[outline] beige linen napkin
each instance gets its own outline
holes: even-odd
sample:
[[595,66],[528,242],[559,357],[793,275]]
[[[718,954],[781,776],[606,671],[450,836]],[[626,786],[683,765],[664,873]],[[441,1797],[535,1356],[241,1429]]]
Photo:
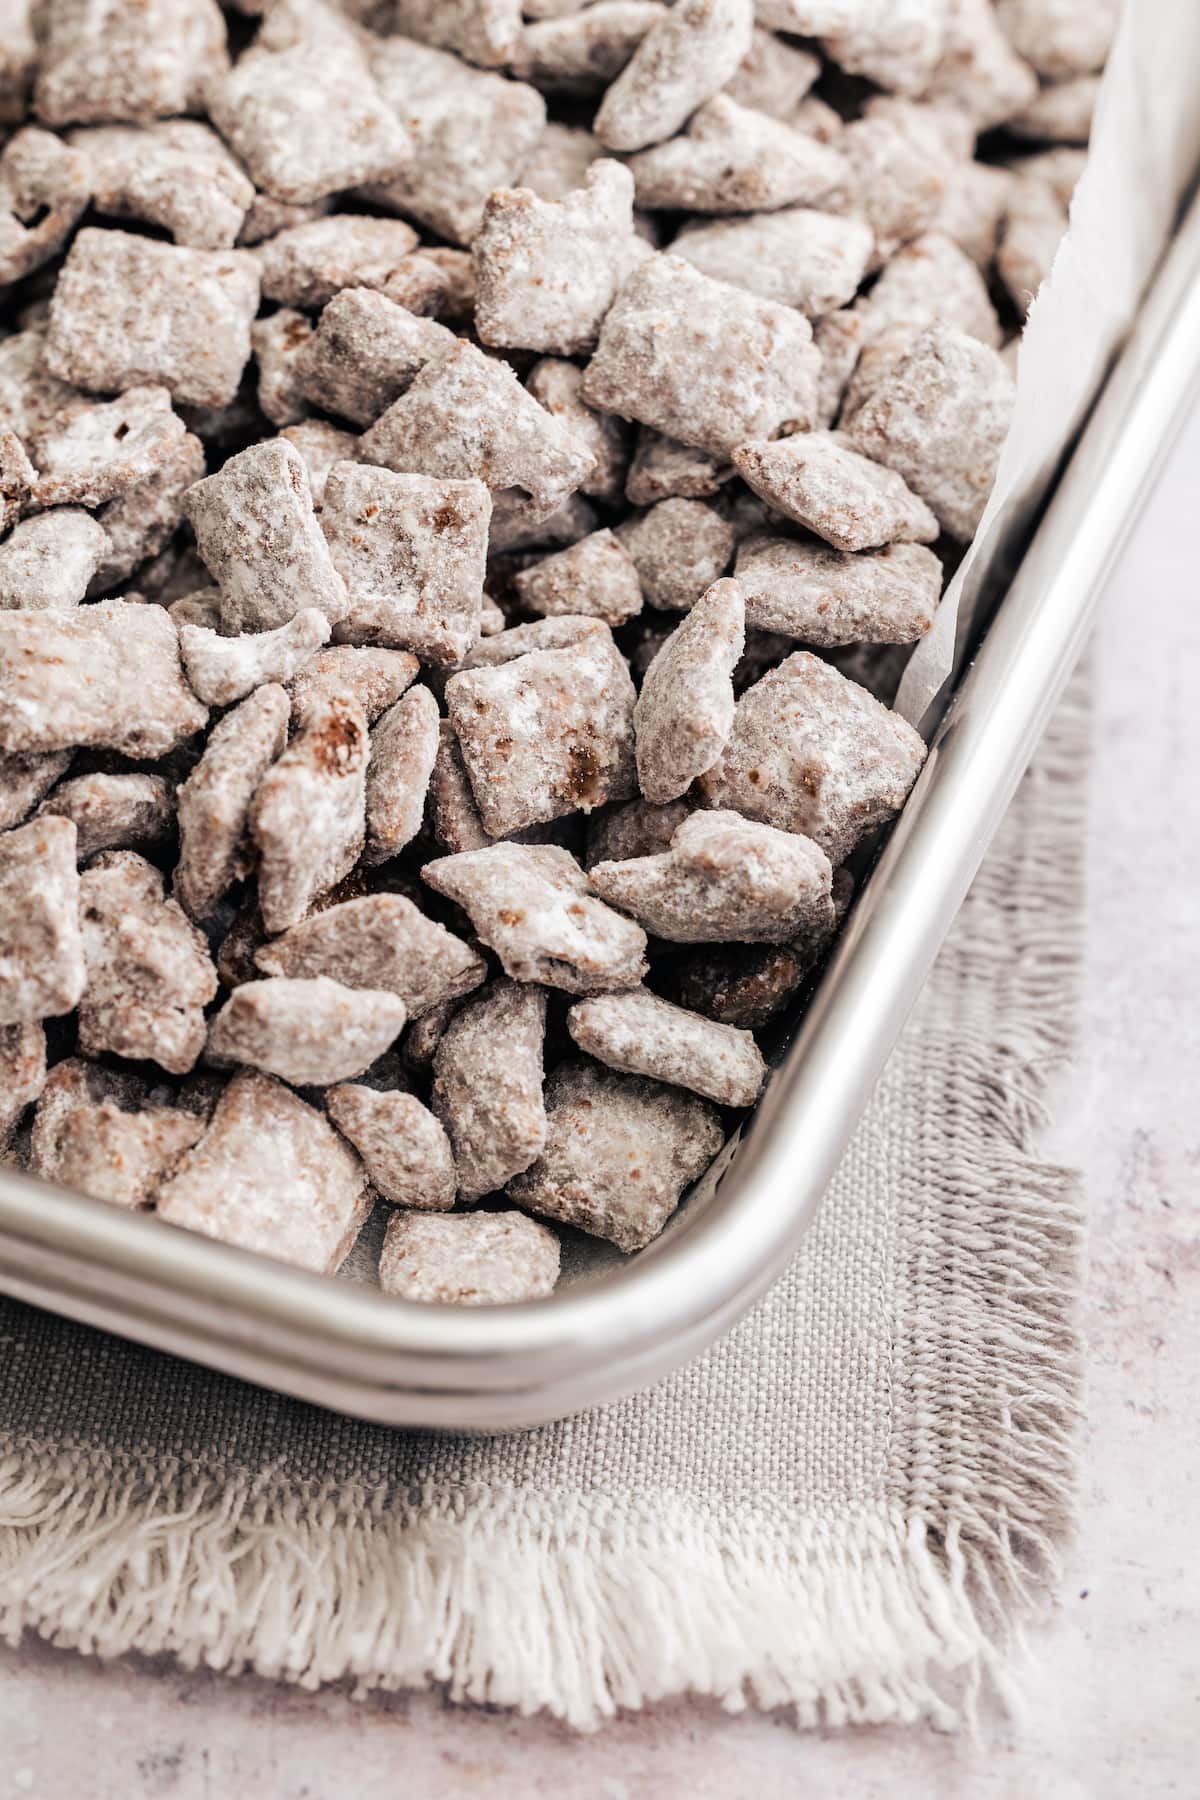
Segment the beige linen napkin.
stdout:
[[1034,1144],[1047,1077],[1070,1044],[1080,947],[1087,711],[1077,683],[1008,818],[800,1255],[766,1300],[712,1351],[641,1396],[543,1429],[496,1440],[393,1433],[307,1407],[0,1300],[0,1629],[14,1641],[24,1628],[93,1654],[135,1650],[313,1684],[347,1678],[369,1688],[444,1683],[453,1697],[558,1714],[579,1726],[684,1690],[717,1695],[729,1705],[791,1706],[802,1724],[963,1717],[988,1670],[999,1673],[1012,1624],[1045,1591],[1070,1514],[1080,1353],[1073,1323],[1082,1224],[1074,1175],[1038,1161]]

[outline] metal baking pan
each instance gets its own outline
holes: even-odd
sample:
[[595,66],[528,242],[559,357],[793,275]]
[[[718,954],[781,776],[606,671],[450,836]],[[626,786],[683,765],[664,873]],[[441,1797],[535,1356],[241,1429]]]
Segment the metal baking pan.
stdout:
[[1077,657],[1106,577],[1200,382],[1200,201],[1173,241],[1140,317],[965,676],[956,686],[913,794],[875,864],[760,1105],[657,1242],[629,1263],[608,1260],[545,1300],[504,1308],[446,1309],[399,1302],[353,1281],[323,1279],[0,1169],[0,1291],[318,1404],[394,1425],[500,1430],[530,1425],[613,1399],[662,1375],[724,1332],[761,1295],[795,1251]]

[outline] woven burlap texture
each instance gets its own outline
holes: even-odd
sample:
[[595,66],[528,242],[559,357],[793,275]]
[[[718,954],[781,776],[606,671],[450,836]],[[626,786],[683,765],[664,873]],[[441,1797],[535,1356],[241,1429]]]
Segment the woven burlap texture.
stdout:
[[1036,1156],[1046,1084],[1071,1043],[1080,957],[1088,708],[1077,681],[989,856],[799,1257],[760,1306],[711,1351],[644,1394],[550,1427],[496,1440],[395,1433],[328,1415],[5,1301],[0,1303],[0,1629],[106,1655],[135,1650],[313,1685],[346,1679],[364,1688],[444,1684],[451,1697],[556,1714],[581,1727],[681,1691],[715,1695],[730,1706],[790,1707],[801,1724],[964,1718],[989,1675],[1002,1683],[1014,1626],[1046,1594],[1071,1517],[1080,1360],[1074,1322],[1082,1220],[1075,1175]]

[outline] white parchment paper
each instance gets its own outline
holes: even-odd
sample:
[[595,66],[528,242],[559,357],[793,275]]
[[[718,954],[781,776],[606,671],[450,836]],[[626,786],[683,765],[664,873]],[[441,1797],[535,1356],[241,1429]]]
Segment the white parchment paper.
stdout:
[[1070,225],[1048,278],[1032,307],[1020,349],[1016,410],[990,499],[974,541],[948,588],[931,631],[910,659],[894,704],[916,725],[955,665],[955,647],[965,641],[987,556],[1036,506],[1067,442],[1082,420],[1107,364],[1127,333],[1200,156],[1200,0],[1128,0],[1102,83],[1086,170],[1072,200]]

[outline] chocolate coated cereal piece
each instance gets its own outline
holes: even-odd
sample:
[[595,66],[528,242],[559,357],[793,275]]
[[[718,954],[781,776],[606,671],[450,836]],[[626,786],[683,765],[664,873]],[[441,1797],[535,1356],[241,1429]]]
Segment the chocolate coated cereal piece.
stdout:
[[390,15],[390,30],[458,54],[472,62],[485,67],[510,62],[521,31],[521,8],[518,0],[393,0]]
[[546,518],[591,473],[592,459],[564,424],[534,401],[508,366],[464,342],[427,363],[407,389],[361,438],[359,449],[362,459],[398,471],[421,474],[441,480],[479,479],[494,491],[518,487],[527,495],[537,518]]
[[366,797],[367,839],[364,862],[379,863],[396,855],[420,830],[430,778],[439,748],[439,715],[436,701],[428,688],[421,686],[412,689],[382,716],[372,733]]
[[540,982],[578,995],[636,986],[645,972],[645,934],[632,922],[597,899],[587,876],[569,852],[556,846],[500,843],[485,848],[431,861],[422,870],[422,880],[465,907],[481,940],[495,952],[512,980]]
[[612,150],[635,151],[668,138],[683,125],[695,109],[732,79],[751,48],[754,13],[753,0],[677,0],[677,4],[645,35],[631,59],[606,92],[594,123],[595,134]]
[[69,1012],[78,1002],[84,989],[86,974],[79,918],[79,878],[76,866],[76,830],[68,819],[41,818],[0,835],[0,1026],[22,1024]]
[[51,133],[31,126],[15,133],[0,153],[0,286],[25,277],[59,251],[87,204],[91,178],[86,160]]
[[765,1081],[768,1071],[751,1033],[724,1025],[675,1005],[641,988],[626,993],[600,996],[574,1003],[567,1013],[567,1028],[581,1050],[619,1072],[645,1076],[690,1090],[725,1106],[753,1106]]
[[193,690],[211,706],[229,706],[265,683],[287,683],[309,660],[315,651],[328,641],[330,629],[326,616],[316,608],[308,608],[272,631],[224,638],[205,626],[179,621],[180,647],[186,673]]
[[0,428],[0,532],[4,532],[19,519],[22,511],[29,500],[36,480],[36,471],[21,441],[11,429]]
[[775,509],[802,524],[840,550],[857,551],[899,541],[932,542],[938,535],[938,518],[895,472],[859,453],[844,433],[809,432],[770,443],[746,443],[733,453],[735,466],[745,481]]
[[929,549],[913,544],[891,544],[881,550],[851,556],[811,540],[760,535],[747,539],[739,549],[735,573],[744,591],[747,622],[757,628],[786,635],[823,648],[858,642],[912,643],[929,629],[941,592],[943,573],[940,559]]
[[95,1056],[107,1051],[134,1060],[153,1060],[174,1074],[184,1074],[194,1066],[205,1041],[204,1008],[217,992],[217,976],[204,939],[174,899],[164,898],[162,873],[134,851],[120,850],[101,853],[79,877],[80,913],[88,980],[79,1008],[79,1046],[84,1055]]
[[313,333],[311,322],[302,314],[285,308],[264,319],[256,320],[251,330],[251,340],[258,371],[258,405],[268,420],[279,428],[300,422],[309,413],[306,398],[298,376],[300,358]]
[[205,1134],[158,1193],[157,1214],[168,1222],[320,1273],[333,1274],[345,1259],[373,1205],[359,1158],[321,1115],[280,1083],[250,1070],[235,1075],[224,1090]]
[[667,498],[704,498],[717,494],[733,472],[726,459],[716,454],[678,443],[647,426],[639,428],[636,448],[625,484],[625,497],[632,506],[647,507]]
[[299,1086],[321,1086],[358,1076],[396,1039],[406,1020],[405,1005],[395,993],[380,989],[347,987],[325,977],[302,979],[276,977],[241,984],[210,1022],[208,1054],[219,1061],[245,1064]]
[[628,458],[627,429],[619,419],[595,411],[584,402],[581,393],[583,370],[571,362],[555,358],[542,358],[530,371],[525,384],[528,390],[545,409],[564,423],[584,453],[594,456],[594,467],[582,480],[579,492],[595,498],[617,503],[622,495]]
[[112,774],[96,771],[61,783],[39,809],[40,816],[60,816],[73,820],[77,832],[76,857],[81,864],[103,850],[153,847],[169,840],[174,831],[175,795],[171,782],[162,775],[139,773]]
[[303,724],[312,708],[320,710],[328,699],[347,691],[362,707],[370,725],[399,699],[415,678],[419,668],[418,658],[408,653],[385,649],[338,645],[316,653],[291,683],[293,719]]
[[649,31],[663,19],[665,8],[656,0],[597,0],[572,16],[536,22],[525,27],[511,62],[514,73],[546,91],[594,95],[621,72]]
[[732,728],[735,707],[731,674],[745,648],[745,612],[741,588],[735,580],[725,580],[715,583],[696,604],[658,652],[647,671],[634,712],[638,782],[645,798],[659,805],[682,797],[694,780],[716,762]]
[[848,437],[860,450],[899,473],[932,509],[947,533],[965,544],[974,535],[991,489],[1015,402],[1015,384],[997,352],[962,332],[937,327],[919,336],[905,356],[893,364],[844,424]]
[[298,357],[298,383],[309,400],[361,426],[368,426],[400,396],[428,361],[454,346],[454,334],[435,321],[416,315],[383,295],[366,288],[349,287],[334,296],[325,307],[315,333]]
[[39,10],[38,33],[42,43],[34,100],[39,118],[53,125],[99,121],[141,121],[194,110],[204,81],[228,65],[224,20],[212,0],[48,0]]
[[514,346],[567,355],[585,352],[593,346],[601,323],[622,281],[650,252],[632,228],[633,179],[628,170],[607,158],[591,165],[582,186],[558,202],[543,200],[527,188],[495,189],[485,206],[482,225],[472,244],[477,286],[476,329],[484,344]]
[[256,252],[261,275],[263,297],[297,308],[320,308],[345,288],[383,289],[397,266],[420,242],[414,228],[400,220],[352,214],[331,214],[283,231],[269,239]]
[[636,566],[618,538],[608,528],[586,536],[567,549],[544,558],[516,576],[513,584],[524,609],[543,615],[585,615],[601,619],[612,628],[623,623],[642,609],[642,592]]
[[303,204],[363,183],[386,180],[406,163],[411,147],[405,130],[386,104],[373,79],[366,54],[352,26],[313,0],[303,8],[283,1],[274,7],[255,44],[222,79],[207,83],[206,100],[214,124],[259,187],[277,199]]
[[618,527],[616,534],[636,566],[647,604],[670,611],[690,608],[725,571],[733,554],[736,536],[732,527],[715,509],[697,501],[670,498],[652,507],[644,514],[628,519]]
[[456,1192],[455,1168],[449,1141],[440,1122],[412,1093],[379,1091],[358,1083],[337,1085],[326,1092],[325,1102],[330,1118],[361,1155],[370,1181],[383,1198],[395,1204],[429,1212],[443,1212],[453,1206]]
[[874,241],[870,227],[860,220],[802,207],[790,207],[741,219],[723,220],[685,228],[674,241],[671,254],[685,259],[710,278],[743,287],[765,299],[817,317],[847,303],[855,295],[870,263]]
[[496,838],[576,810],[589,811],[611,799],[627,799],[634,791],[633,713],[635,694],[627,666],[608,635],[595,634],[565,649],[533,652],[497,667],[473,669],[453,676],[446,686],[446,701],[485,830]]
[[109,545],[103,526],[83,510],[65,507],[34,515],[18,523],[0,546],[0,608],[67,611],[81,603]]
[[172,444],[152,474],[101,508],[98,516],[109,545],[87,590],[89,598],[103,593],[125,580],[145,559],[159,554],[184,519],[183,498],[188,488],[205,475],[205,457],[202,442],[190,432]]
[[1099,90],[1099,76],[1083,76],[1044,86],[1031,102],[1007,121],[1008,129],[1017,137],[1038,142],[1052,142],[1085,146],[1090,138],[1095,105]]
[[507,1192],[514,1201],[538,1214],[610,1240],[627,1253],[640,1249],[659,1235],[686,1188],[704,1171],[722,1145],[723,1131],[717,1110],[701,1098],[644,1078],[620,1075],[589,1062],[562,1063],[545,1086],[549,1130],[544,1152],[530,1168],[510,1182]]
[[432,1108],[446,1129],[453,1150],[459,1194],[469,1201],[498,1190],[512,1177],[528,1167],[542,1151],[546,1136],[546,1116],[543,1101],[543,1046],[547,998],[543,989],[499,978],[465,1004],[452,1019],[440,1039],[433,1060]]
[[335,466],[327,479],[321,521],[334,566],[345,583],[350,608],[335,634],[341,640],[410,650],[430,662],[449,666],[462,661],[477,640],[491,502],[482,481],[439,478],[347,461]]
[[837,152],[779,120],[739,105],[725,93],[716,95],[693,114],[685,134],[638,153],[629,160],[639,206],[716,213],[760,211],[816,202],[844,184],[848,169]]
[[923,97],[933,104],[965,113],[978,133],[1009,122],[1034,99],[1037,85],[1035,72],[1013,49],[999,23],[991,0],[947,0],[942,58]]
[[246,818],[259,783],[288,741],[288,698],[279,686],[267,684],[212,727],[205,751],[177,795],[180,824],[180,858],[175,873],[175,893],[196,921],[210,917],[220,897],[255,864],[246,833]]
[[1068,217],[1066,206],[1048,183],[1032,177],[1010,177],[1007,203],[995,265],[1014,304],[1022,315],[1026,313],[1034,297],[1049,273],[1060,243],[1067,229]]
[[162,460],[186,434],[183,422],[172,409],[170,393],[162,386],[131,387],[110,403],[81,402],[64,412],[36,441],[39,475],[33,492],[36,505],[48,507],[77,504],[94,509],[151,477]]
[[176,627],[168,615],[156,605],[114,599],[68,612],[0,611],[0,749],[46,751],[89,745],[108,748],[142,760],[162,756],[205,724],[208,710],[195,698],[182,676]]
[[264,921],[269,932],[281,932],[300,921],[315,898],[349,874],[361,852],[365,835],[365,785],[370,743],[366,715],[357,698],[343,690],[306,709],[301,729],[260,782],[250,808],[250,828],[259,851],[259,900]]
[[44,357],[48,372],[85,389],[111,392],[139,385],[162,384],[176,402],[215,407],[226,407],[234,398],[250,352],[250,325],[258,306],[258,275],[243,252],[197,250],[162,243],[121,231],[86,228],[76,236],[53,293]]
[[205,250],[227,249],[236,242],[256,193],[252,184],[211,127],[197,120],[171,119],[144,126],[101,125],[73,132],[69,142],[88,159],[94,208],[104,215],[142,220],[163,227],[178,244]]
[[[739,105],[799,127],[799,111],[813,85],[821,74],[821,58],[755,24],[750,49],[723,91]],[[756,16],[762,10],[756,4]]]
[[46,1042],[44,1029],[38,1021],[0,1026],[0,1156],[6,1151],[27,1107],[39,1098],[46,1081]]
[[668,851],[627,861],[595,864],[589,872],[594,887],[606,899],[628,911],[657,936],[673,942],[779,942],[830,916],[830,864],[822,849],[807,837],[743,817],[734,811],[703,811],[690,814],[676,830]]
[[43,754],[0,751],[0,833],[22,823],[38,803],[72,764],[72,752],[68,750]]
[[315,518],[307,472],[301,456],[288,441],[279,438],[258,443],[229,459],[218,472],[195,484],[185,496],[186,511],[195,531],[200,553],[221,588],[222,624],[229,632],[264,631],[285,624],[300,611],[316,606],[332,622],[344,618],[348,605],[344,581],[332,562],[328,545]]
[[74,1057],[55,1066],[47,1079],[34,1118],[29,1161],[30,1173],[109,1203],[133,1209],[152,1206],[158,1185],[206,1130],[204,1117],[171,1104],[173,1095],[130,1074],[114,1072]]
[[387,103],[404,126],[411,144],[411,155],[393,179],[368,190],[371,198],[419,221],[454,243],[469,244],[478,229],[486,199],[493,189],[513,183],[539,140],[546,118],[545,100],[532,86],[473,68],[440,50],[397,38],[376,41],[371,48],[372,70]]
[[899,812],[925,759],[926,745],[910,724],[815,655],[797,651],[750,688],[737,703],[732,736],[720,760],[701,782],[709,805],[736,809],[746,816],[813,839],[837,866],[866,832]]
[[266,974],[302,978],[327,977],[348,986],[388,989],[403,1000],[412,1018],[473,991],[486,977],[486,965],[478,953],[399,894],[379,893],[340,903],[302,922],[257,951],[256,966]]
[[952,238],[930,231],[901,249],[891,260],[868,296],[859,304],[864,318],[866,344],[877,341],[895,327],[914,333],[929,325],[944,325],[963,331],[994,348],[1002,341],[999,322],[980,269]]
[[638,420],[677,440],[723,454],[752,436],[769,437],[786,428],[805,428],[814,416],[819,359],[811,341],[811,326],[797,311],[762,300],[744,289],[711,279],[677,256],[657,255],[648,260],[622,287],[602,326],[597,349],[585,372],[581,393],[588,404]]
[[411,1302],[456,1305],[486,1305],[509,1304],[541,1298],[552,1292],[559,1274],[560,1246],[553,1232],[518,1211],[474,1212],[439,1215],[398,1212],[389,1219],[378,1270],[382,1292]]
[[1049,0],[996,0],[996,20],[1019,54],[1025,58],[1043,78],[1053,81],[1092,73],[1102,68],[1114,35],[1119,12],[1119,0]]

